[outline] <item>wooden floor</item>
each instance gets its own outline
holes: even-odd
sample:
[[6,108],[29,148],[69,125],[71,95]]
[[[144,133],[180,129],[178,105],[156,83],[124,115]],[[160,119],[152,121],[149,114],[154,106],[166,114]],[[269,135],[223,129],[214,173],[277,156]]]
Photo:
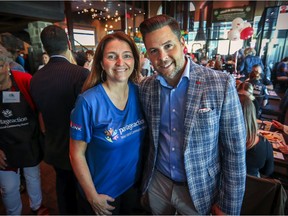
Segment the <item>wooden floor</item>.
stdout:
[[[49,210],[51,215],[57,215],[58,213],[56,195],[56,191],[55,182],[56,182],[54,169],[49,165],[44,162],[41,162],[40,166],[41,172],[41,179],[42,189],[43,203]],[[23,215],[31,215],[32,213],[29,206],[29,201],[27,191],[26,193],[26,189],[21,195],[23,207],[22,212]],[[0,212],[1,216],[6,214],[1,198],[0,199]]]

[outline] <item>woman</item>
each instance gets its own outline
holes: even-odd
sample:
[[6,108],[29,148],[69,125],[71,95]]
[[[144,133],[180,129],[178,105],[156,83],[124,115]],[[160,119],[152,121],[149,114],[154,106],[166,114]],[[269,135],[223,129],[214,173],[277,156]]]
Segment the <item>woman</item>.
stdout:
[[252,100],[255,107],[256,114],[256,118],[260,118],[261,113],[261,109],[258,102],[253,95],[253,89],[254,89],[252,84],[247,82],[243,82],[238,85],[237,90],[238,94],[242,94],[247,96]]
[[273,151],[271,143],[262,136],[258,134],[258,125],[256,119],[255,112],[255,108],[251,100],[247,96],[243,95],[239,95],[239,97],[243,113],[246,130],[247,137],[246,138],[246,162],[247,174],[259,177],[262,175],[268,176],[272,174],[274,170],[274,164]]
[[140,62],[138,50],[135,44],[131,38],[122,32],[117,32],[105,36],[98,45],[94,57],[92,69],[91,73],[83,86],[83,94],[79,96],[74,109],[71,115],[71,128],[70,157],[72,166],[81,187],[80,192],[81,205],[84,211],[83,214],[132,214],[138,198],[136,194],[135,185],[139,178],[140,157],[141,147],[146,129],[146,123],[144,119],[138,98],[138,90],[135,85],[138,81],[140,66]]
[[268,96],[269,94],[267,89],[265,85],[261,82],[261,78],[260,71],[258,70],[253,70],[249,75],[249,80],[248,82],[252,84],[254,89],[255,90],[253,92],[254,96],[261,98],[262,102],[261,104],[260,102],[260,106],[266,106],[268,103]]
[[22,203],[19,189],[20,187],[20,168],[22,168],[26,182],[26,186],[29,198],[30,209],[37,214],[49,214],[49,210],[42,205],[42,198],[40,172],[39,164],[42,158],[42,153],[39,141],[39,134],[38,119],[35,107],[30,95],[30,84],[31,74],[17,71],[10,71],[9,64],[12,60],[8,58],[0,51],[0,138],[0,187],[2,198],[6,211],[7,215],[21,215],[22,209]]

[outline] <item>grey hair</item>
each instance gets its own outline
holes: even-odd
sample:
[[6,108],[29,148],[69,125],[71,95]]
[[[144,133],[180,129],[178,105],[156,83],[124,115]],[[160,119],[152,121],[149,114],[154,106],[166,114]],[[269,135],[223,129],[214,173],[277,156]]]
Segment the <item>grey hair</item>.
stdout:
[[7,63],[9,63],[13,61],[13,59],[7,56],[8,55],[4,52],[2,52],[4,51],[0,49],[0,61]]

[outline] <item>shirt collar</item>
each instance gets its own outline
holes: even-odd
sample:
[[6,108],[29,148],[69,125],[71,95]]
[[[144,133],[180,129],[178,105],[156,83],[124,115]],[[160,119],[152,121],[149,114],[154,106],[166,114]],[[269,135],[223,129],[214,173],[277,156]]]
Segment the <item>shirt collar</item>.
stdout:
[[65,60],[69,61],[65,56],[61,55],[51,55],[50,58],[55,58],[55,57],[67,59]]

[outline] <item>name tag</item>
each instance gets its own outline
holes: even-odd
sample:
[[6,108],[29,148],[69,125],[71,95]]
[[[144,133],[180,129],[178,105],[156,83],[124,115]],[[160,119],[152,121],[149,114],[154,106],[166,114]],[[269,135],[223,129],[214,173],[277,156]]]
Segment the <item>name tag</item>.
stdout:
[[3,91],[2,96],[2,103],[20,103],[20,92],[18,91]]

